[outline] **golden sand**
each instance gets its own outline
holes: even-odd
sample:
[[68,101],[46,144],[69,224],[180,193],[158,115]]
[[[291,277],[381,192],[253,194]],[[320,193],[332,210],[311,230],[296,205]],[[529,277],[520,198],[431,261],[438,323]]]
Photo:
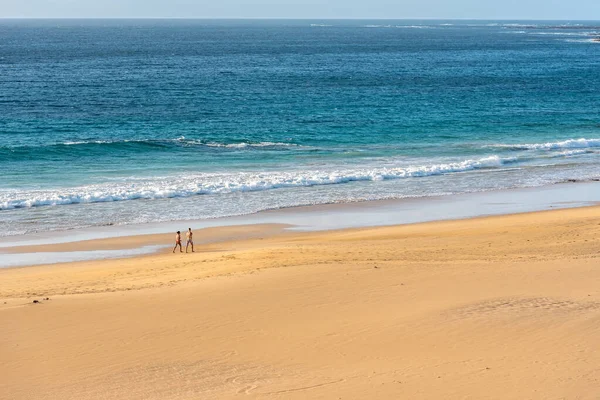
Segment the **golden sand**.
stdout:
[[[87,262],[0,270],[0,399],[14,400],[163,399],[599,399],[600,389],[600,207],[402,226],[310,233],[278,233],[278,227],[238,227],[231,231],[196,232],[197,254],[162,254],[129,259]],[[127,247],[171,239],[170,235],[127,238]],[[124,245],[105,241],[84,243],[86,249]],[[211,237],[222,237],[221,241],[200,245]]]

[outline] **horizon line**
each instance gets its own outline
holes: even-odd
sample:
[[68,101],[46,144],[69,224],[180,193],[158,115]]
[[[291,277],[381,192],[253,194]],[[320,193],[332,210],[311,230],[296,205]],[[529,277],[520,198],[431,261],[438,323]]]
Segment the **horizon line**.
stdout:
[[285,17],[144,17],[140,16],[122,17],[43,17],[33,17],[13,16],[1,17],[0,15],[0,20],[279,20],[302,21],[320,20],[339,21],[353,21],[376,20],[399,21],[429,20],[433,21],[437,20],[450,21],[570,21],[593,22],[600,22],[600,19],[559,18],[555,19],[525,18],[521,17],[517,18],[451,18],[429,17],[384,18],[380,17],[360,18],[330,17],[305,17],[301,18]]

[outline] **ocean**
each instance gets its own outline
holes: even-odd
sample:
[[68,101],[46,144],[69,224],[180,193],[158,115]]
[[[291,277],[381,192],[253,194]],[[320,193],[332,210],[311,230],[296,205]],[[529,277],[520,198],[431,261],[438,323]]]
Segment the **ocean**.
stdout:
[[0,20],[0,236],[98,226],[223,217],[304,205],[425,197],[550,185],[562,182],[600,179],[600,53],[600,22],[526,21],[193,20]]

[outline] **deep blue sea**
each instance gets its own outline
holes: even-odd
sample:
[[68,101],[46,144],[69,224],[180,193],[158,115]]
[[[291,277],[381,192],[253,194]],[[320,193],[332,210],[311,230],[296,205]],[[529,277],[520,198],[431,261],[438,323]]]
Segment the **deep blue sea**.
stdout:
[[302,205],[427,196],[548,185],[563,181],[600,179],[600,45],[600,22],[562,21],[397,21],[91,20],[0,20],[0,236],[99,225],[210,218]]

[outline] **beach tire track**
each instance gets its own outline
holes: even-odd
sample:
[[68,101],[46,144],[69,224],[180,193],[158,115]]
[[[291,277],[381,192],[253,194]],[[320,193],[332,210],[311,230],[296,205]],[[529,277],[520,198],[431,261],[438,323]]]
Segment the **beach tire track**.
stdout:
[[264,393],[263,394],[271,395],[272,394],[279,394],[293,392],[308,390],[320,387],[336,384],[345,381],[345,379],[340,379],[338,380],[332,381],[314,385],[308,386],[304,386],[295,388],[287,389],[276,391]]

